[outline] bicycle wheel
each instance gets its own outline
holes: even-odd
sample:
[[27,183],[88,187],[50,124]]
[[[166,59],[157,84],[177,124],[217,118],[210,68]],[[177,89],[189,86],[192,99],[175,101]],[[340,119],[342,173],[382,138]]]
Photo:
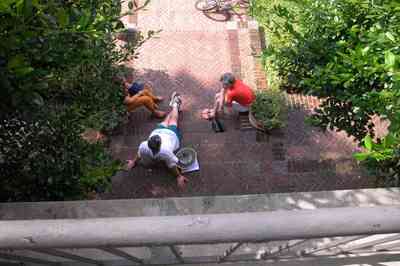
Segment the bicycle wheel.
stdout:
[[207,11],[212,10],[212,9],[217,7],[217,0],[197,0],[195,4],[195,8],[201,11]]
[[229,21],[231,17],[231,13],[226,11],[218,10],[220,11],[214,11],[216,12],[211,11],[211,13],[209,10],[208,12],[206,11],[202,13],[208,18],[214,21],[219,22],[224,22]]

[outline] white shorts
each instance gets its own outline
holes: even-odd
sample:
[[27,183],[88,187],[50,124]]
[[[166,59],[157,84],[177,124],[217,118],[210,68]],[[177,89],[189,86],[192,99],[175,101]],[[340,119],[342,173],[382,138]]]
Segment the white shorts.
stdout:
[[232,107],[235,111],[240,112],[248,112],[249,110],[249,106],[245,106],[241,105],[238,103],[234,101],[232,103]]

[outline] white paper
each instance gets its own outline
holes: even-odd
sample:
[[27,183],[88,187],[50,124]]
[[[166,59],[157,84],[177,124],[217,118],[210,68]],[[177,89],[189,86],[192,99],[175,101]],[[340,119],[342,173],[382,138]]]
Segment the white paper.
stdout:
[[199,164],[197,157],[196,157],[195,161],[190,165],[184,168],[182,168],[182,173],[186,173],[190,172],[197,171],[200,169]]

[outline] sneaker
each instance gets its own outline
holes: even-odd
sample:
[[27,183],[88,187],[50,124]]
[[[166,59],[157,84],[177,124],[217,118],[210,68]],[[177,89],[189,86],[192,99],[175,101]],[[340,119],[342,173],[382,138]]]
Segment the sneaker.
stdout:
[[225,132],[225,130],[224,126],[220,120],[215,117],[211,120],[211,126],[214,132],[216,133],[220,133]]
[[179,94],[175,91],[171,94],[169,105],[171,107],[172,107],[174,102],[175,96]]
[[175,106],[176,105],[178,109],[179,112],[181,107],[182,101],[179,95],[176,95],[173,100],[172,106]]

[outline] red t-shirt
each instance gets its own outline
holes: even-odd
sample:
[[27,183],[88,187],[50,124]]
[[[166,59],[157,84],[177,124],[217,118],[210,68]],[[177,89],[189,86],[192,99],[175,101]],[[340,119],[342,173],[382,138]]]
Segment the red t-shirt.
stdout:
[[232,88],[229,88],[227,93],[226,100],[227,105],[231,105],[233,101],[234,101],[244,106],[248,106],[254,101],[255,97],[255,96],[251,88],[246,85],[240,80],[236,80]]

